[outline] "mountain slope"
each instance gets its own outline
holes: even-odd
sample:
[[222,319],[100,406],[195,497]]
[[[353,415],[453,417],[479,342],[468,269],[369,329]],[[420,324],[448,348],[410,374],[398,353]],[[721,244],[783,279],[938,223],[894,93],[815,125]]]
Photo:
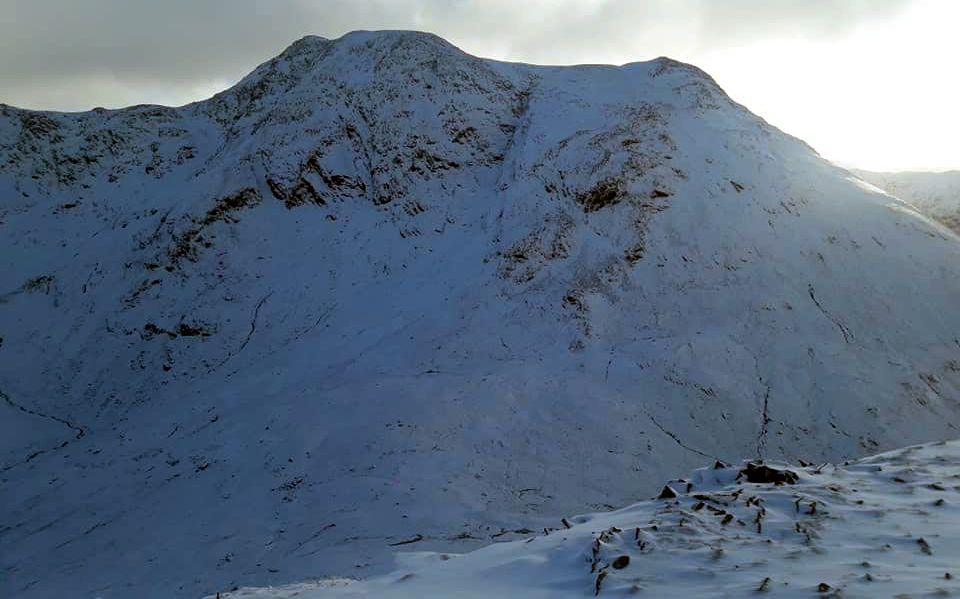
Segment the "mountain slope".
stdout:
[[76,114],[39,113],[4,107],[0,113],[0,271],[0,383],[3,438],[0,541],[17,551],[0,554],[3,595],[193,596],[236,585],[290,582],[325,573],[368,575],[389,570],[396,544],[418,538],[417,548],[463,550],[553,524],[560,515],[625,505],[672,474],[714,457],[837,459],[887,447],[954,436],[957,423],[960,246],[955,236],[898,200],[868,187],[734,103],[701,70],[668,60],[612,66],[542,67],[477,60],[429,34],[360,31],[336,40],[304,38],[229,90],[207,101],[175,109],[151,106]]
[[954,596],[960,589],[955,568],[960,548],[956,541],[957,462],[960,446],[954,443],[916,446],[847,464],[797,467],[780,465],[706,468],[695,471],[691,477],[670,482],[675,497],[647,500],[617,511],[575,517],[528,538],[462,555],[410,553],[396,572],[367,581],[329,579],[269,589],[244,589],[222,595],[223,599],[358,597],[398,598],[439,597],[599,597],[644,594],[660,597],[715,597],[752,596],[761,591],[777,597],[839,597]]
[[864,180],[912,204],[923,213],[937,220],[955,231],[960,230],[960,171],[932,172],[890,172],[886,173],[855,170],[855,174]]

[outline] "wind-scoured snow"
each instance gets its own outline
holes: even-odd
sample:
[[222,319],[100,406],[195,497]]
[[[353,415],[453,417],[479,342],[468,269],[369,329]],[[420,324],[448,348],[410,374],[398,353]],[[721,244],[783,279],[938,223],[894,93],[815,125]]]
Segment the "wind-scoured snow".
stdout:
[[374,597],[388,599],[432,597],[466,598],[661,597],[948,597],[960,594],[960,538],[957,533],[960,501],[960,444],[954,442],[912,447],[841,465],[795,466],[767,463],[777,473],[752,483],[741,468],[720,465],[695,471],[690,478],[671,481],[669,487],[677,496],[644,501],[616,511],[579,516],[527,537],[464,554],[412,553],[404,557],[402,566],[391,574],[367,580],[327,579],[268,589],[247,588],[219,595],[224,599],[310,599]]
[[941,222],[955,231],[960,231],[960,171],[930,172],[875,172],[856,170],[855,174],[874,185],[912,204],[923,213]]
[[706,73],[669,59],[615,66],[543,67],[478,60],[432,35],[403,32],[355,32],[337,40],[305,37],[222,95],[180,108],[145,106],[65,115],[0,107],[0,541],[0,596],[191,597],[237,586],[289,583],[323,575],[368,576],[391,571],[397,549],[464,551],[552,526],[564,515],[615,508],[655,491],[662,480],[716,458],[840,460],[902,445],[957,436],[960,375],[960,244],[952,232],[828,162],[730,100]]

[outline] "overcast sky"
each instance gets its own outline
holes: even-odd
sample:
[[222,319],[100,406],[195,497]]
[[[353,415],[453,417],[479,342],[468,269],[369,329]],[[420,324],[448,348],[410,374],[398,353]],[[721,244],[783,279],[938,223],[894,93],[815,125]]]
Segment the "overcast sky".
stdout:
[[848,165],[877,169],[960,169],[960,0],[0,0],[0,102],[31,108],[77,110],[144,103],[183,104],[220,91],[306,33],[334,37],[355,29],[415,29],[436,32],[472,54],[535,63],[622,63],[665,55],[704,67],[736,99],[777,126],[810,142],[825,156]]

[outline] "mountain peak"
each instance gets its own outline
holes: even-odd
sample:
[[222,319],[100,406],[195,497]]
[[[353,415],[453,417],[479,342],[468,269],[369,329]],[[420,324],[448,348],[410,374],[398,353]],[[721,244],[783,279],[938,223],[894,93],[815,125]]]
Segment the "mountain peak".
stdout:
[[[179,593],[194,596],[236,584],[270,584],[310,575],[385,571],[395,549],[418,541],[451,551],[554,526],[563,516],[628,503],[671,476],[701,462],[751,456],[824,461],[955,434],[960,408],[949,393],[960,386],[955,340],[960,336],[960,245],[954,236],[887,195],[872,190],[730,100],[695,68],[665,59],[615,66],[546,67],[478,59],[431,35],[411,32],[355,32],[334,40],[305,37],[221,95],[192,105],[62,114],[0,109],[0,394],[5,544],[20,550],[0,553],[0,572],[16,597]],[[115,568],[133,555],[148,568]],[[151,522],[150,543],[143,543],[142,522]]]

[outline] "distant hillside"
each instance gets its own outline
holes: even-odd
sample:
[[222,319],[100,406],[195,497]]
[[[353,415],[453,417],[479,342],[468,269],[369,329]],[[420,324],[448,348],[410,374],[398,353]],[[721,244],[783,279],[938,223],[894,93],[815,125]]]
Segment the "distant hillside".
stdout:
[[921,211],[944,224],[955,231],[960,233],[960,171],[934,172],[904,172],[882,173],[858,170],[856,174],[865,180],[914,205]]

